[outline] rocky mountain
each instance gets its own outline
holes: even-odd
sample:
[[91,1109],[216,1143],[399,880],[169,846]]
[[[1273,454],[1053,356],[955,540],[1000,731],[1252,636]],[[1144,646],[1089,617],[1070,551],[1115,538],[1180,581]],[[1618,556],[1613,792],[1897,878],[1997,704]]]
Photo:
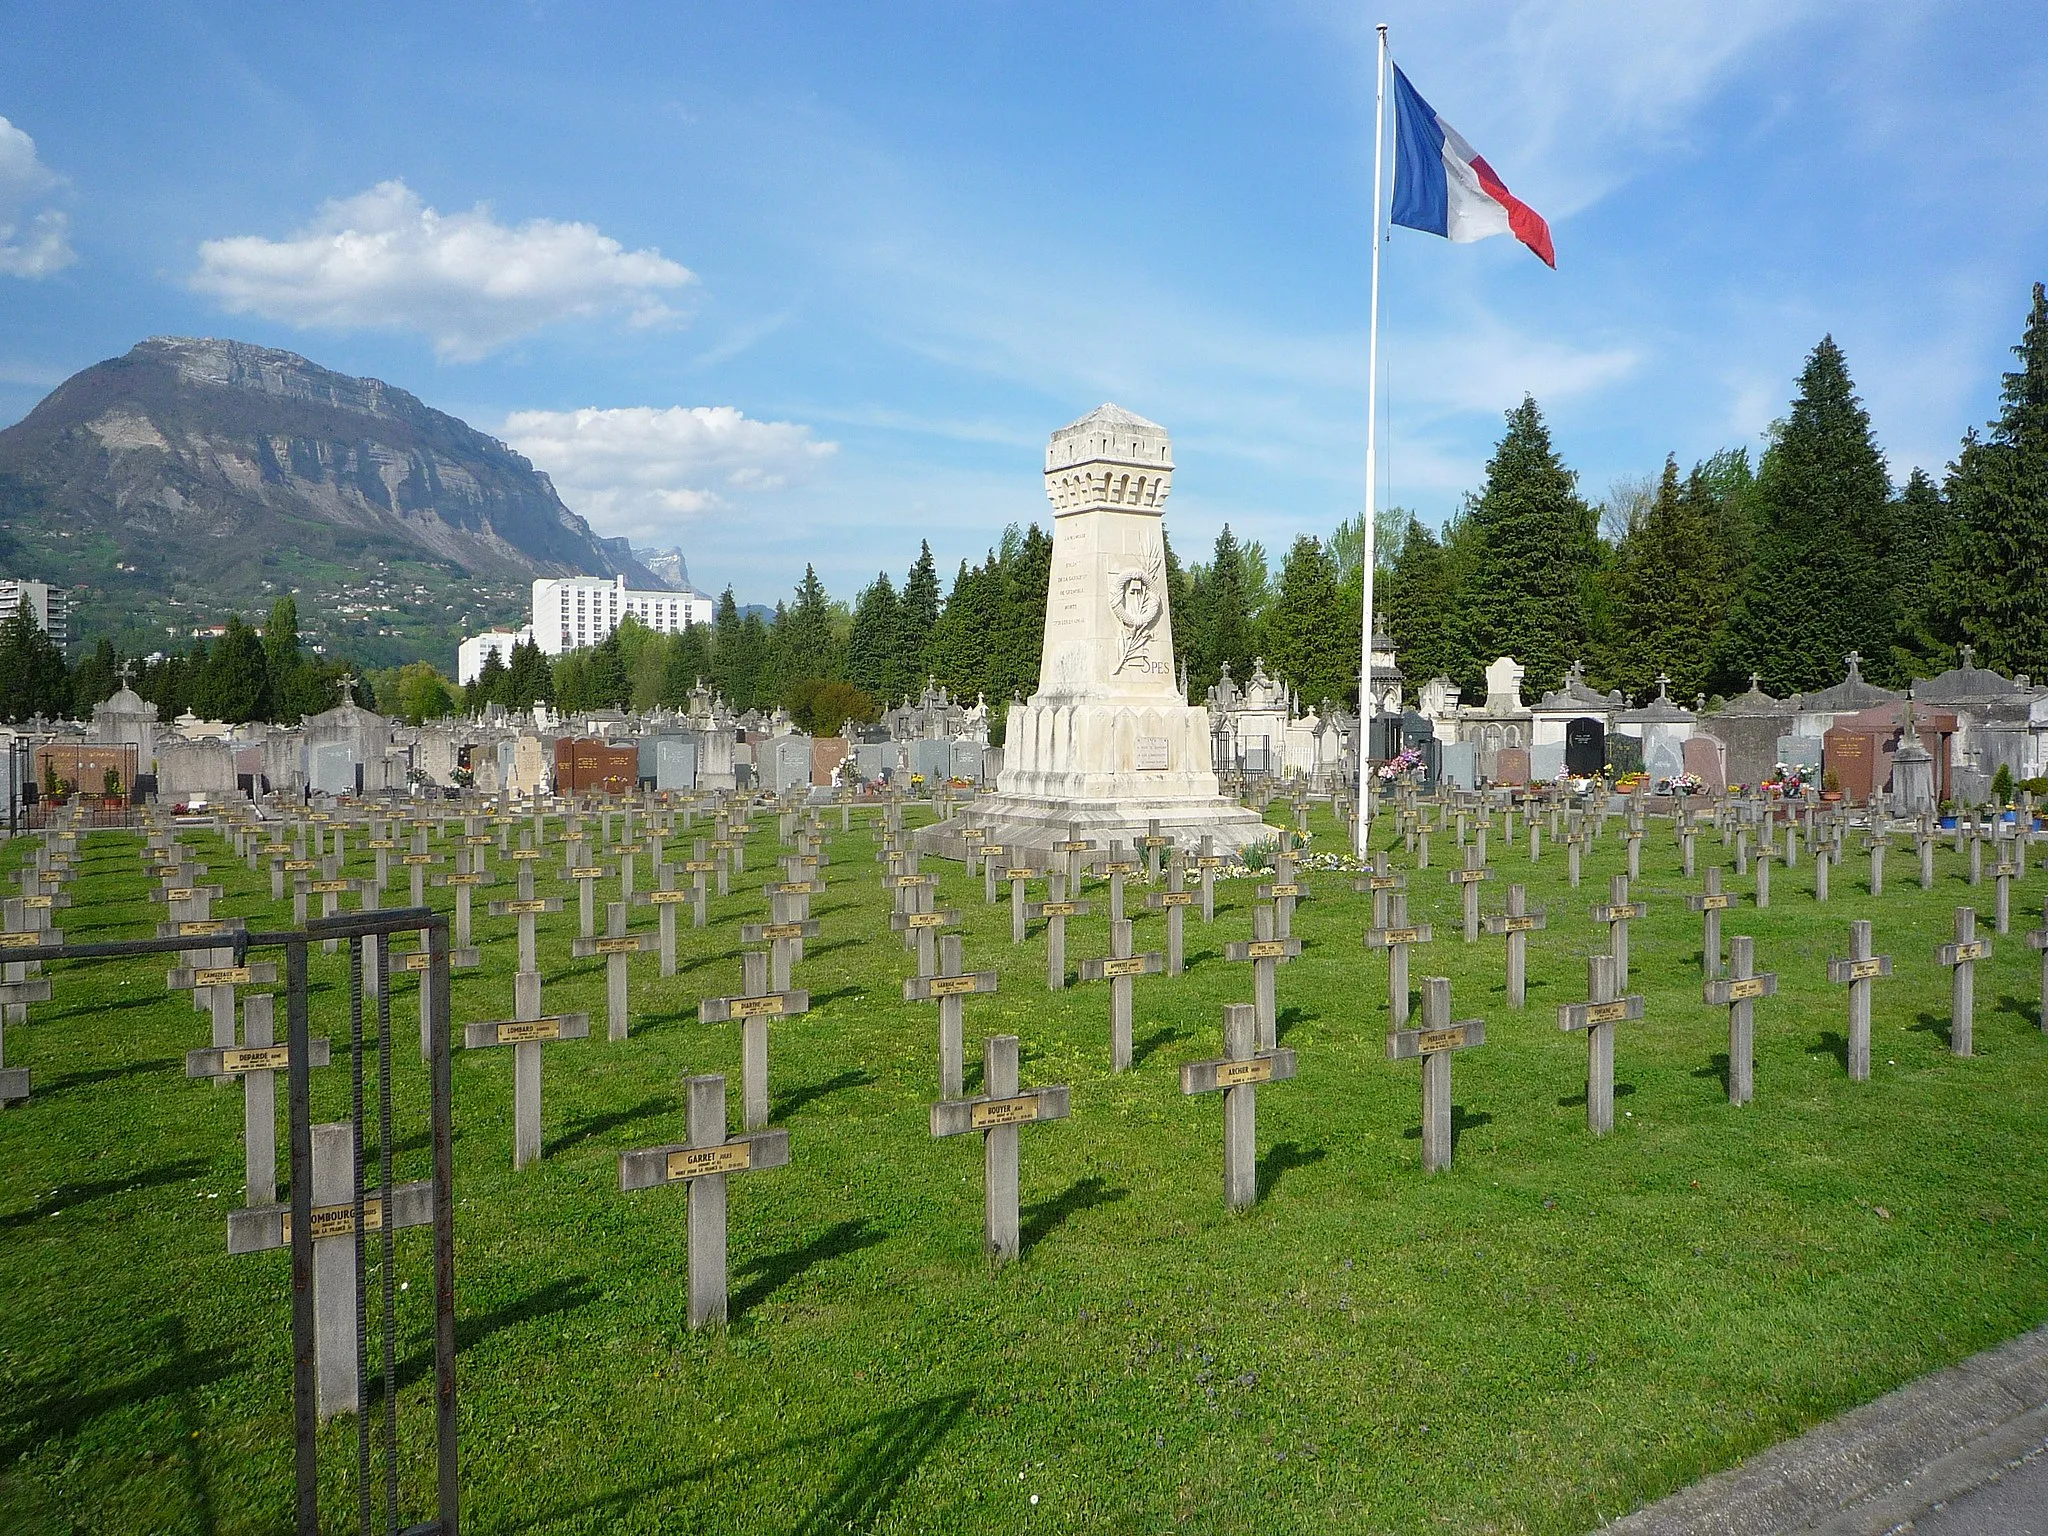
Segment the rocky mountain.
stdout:
[[665,550],[631,548],[630,553],[638,563],[653,574],[663,586],[675,591],[693,591],[683,550],[673,546]]
[[411,596],[436,598],[435,630],[466,621],[455,609],[482,607],[474,619],[517,617],[532,577],[583,572],[657,584],[621,540],[603,540],[563,504],[547,477],[503,443],[381,381],[339,375],[292,353],[228,340],[159,337],[74,375],[0,437],[0,574],[34,575],[85,589],[78,604],[87,633],[138,628],[173,637],[193,609],[259,610],[281,591],[298,590],[301,608],[365,629],[354,609],[399,613],[399,606],[351,602],[372,578]]

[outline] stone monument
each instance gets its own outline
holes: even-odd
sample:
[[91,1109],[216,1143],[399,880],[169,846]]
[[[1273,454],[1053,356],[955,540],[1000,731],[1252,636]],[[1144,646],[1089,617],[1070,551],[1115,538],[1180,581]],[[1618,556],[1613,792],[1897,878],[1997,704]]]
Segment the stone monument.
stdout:
[[[1008,714],[1003,764],[996,793],[976,802],[974,818],[987,841],[1042,851],[1072,835],[1101,842],[1130,839],[1156,821],[1159,831],[1190,845],[1206,834],[1219,852],[1233,852],[1269,836],[1259,816],[1222,795],[1212,763],[1209,710],[1189,704],[1175,674],[1161,523],[1174,471],[1166,429],[1108,403],[1051,436],[1044,475],[1056,525],[1037,692]],[[941,823],[917,834],[923,850],[958,858],[959,835]]]

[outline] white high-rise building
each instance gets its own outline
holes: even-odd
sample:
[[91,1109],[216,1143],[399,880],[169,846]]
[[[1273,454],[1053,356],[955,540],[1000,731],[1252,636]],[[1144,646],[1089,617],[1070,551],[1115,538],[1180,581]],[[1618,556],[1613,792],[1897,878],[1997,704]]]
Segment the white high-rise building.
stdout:
[[465,686],[477,680],[489,655],[496,654],[501,664],[510,668],[514,646],[532,639],[531,627],[515,631],[502,628],[494,628],[464,639],[459,645],[457,683]]
[[656,633],[675,633],[692,624],[710,624],[715,606],[710,597],[692,590],[637,590],[628,588],[625,578],[574,577],[536,579],[533,584],[532,633],[542,652],[555,655],[603,641],[629,613]]
[[0,617],[11,616],[24,600],[28,602],[38,624],[61,650],[68,644],[68,597],[64,590],[40,581],[14,578],[0,578]]

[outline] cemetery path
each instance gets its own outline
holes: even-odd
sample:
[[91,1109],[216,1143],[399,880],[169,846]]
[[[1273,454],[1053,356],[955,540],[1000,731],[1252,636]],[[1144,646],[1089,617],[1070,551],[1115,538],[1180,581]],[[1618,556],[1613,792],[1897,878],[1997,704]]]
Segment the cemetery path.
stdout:
[[1897,1390],[1603,1528],[1620,1536],[1939,1536],[2048,1536],[2048,1324]]

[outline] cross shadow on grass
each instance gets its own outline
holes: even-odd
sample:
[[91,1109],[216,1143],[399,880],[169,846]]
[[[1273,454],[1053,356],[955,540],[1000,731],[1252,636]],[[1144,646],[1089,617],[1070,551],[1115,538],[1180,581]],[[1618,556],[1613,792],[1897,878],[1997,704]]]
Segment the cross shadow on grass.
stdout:
[[738,1267],[736,1274],[753,1277],[732,1296],[731,1313],[740,1317],[819,1264],[880,1244],[887,1235],[863,1217],[839,1222],[809,1240],[783,1252],[760,1257]]
[[[1491,1124],[1495,1117],[1489,1112],[1468,1113],[1462,1105],[1453,1104],[1451,1122],[1452,1147],[1454,1152],[1465,1131]],[[1404,1140],[1419,1141],[1422,1137],[1422,1128],[1419,1124],[1403,1131]]]
[[1997,1000],[1992,1011],[2011,1014],[2025,1024],[2038,1025],[2041,1021],[2038,1000],[2028,1000],[2012,994],[2001,994]]
[[[34,1386],[17,1387],[0,1410],[0,1459],[10,1463],[46,1440],[73,1437],[102,1414],[174,1395],[184,1400],[195,1390],[218,1382],[236,1373],[234,1352],[218,1347],[195,1351],[188,1345],[183,1319],[166,1316],[143,1330],[136,1353],[155,1361],[146,1370],[105,1387],[87,1391],[72,1390],[75,1378],[68,1370],[63,1379],[41,1390]],[[203,1485],[196,1497],[204,1503]],[[211,1530],[210,1519],[201,1526]]]
[[[577,1275],[559,1278],[488,1312],[457,1317],[456,1338],[458,1357],[498,1332],[544,1317],[563,1315],[581,1308],[600,1298],[600,1288],[589,1277]],[[402,1390],[433,1375],[434,1355],[430,1338],[423,1348],[401,1360],[397,1373],[397,1387]],[[373,1369],[373,1377],[364,1383],[367,1391],[380,1379]]]
[[1258,1159],[1256,1177],[1256,1190],[1259,1201],[1266,1199],[1284,1175],[1294,1169],[1312,1166],[1325,1160],[1328,1151],[1322,1147],[1304,1148],[1292,1140],[1277,1143]]
[[138,1189],[156,1188],[195,1178],[209,1171],[210,1166],[204,1159],[190,1158],[123,1176],[83,1183],[64,1183],[30,1207],[0,1215],[0,1231],[16,1229],[47,1215],[111,1195]]
[[1952,1019],[1945,1017],[1938,1017],[1931,1013],[1923,1012],[1917,1015],[1916,1023],[1907,1026],[1908,1032],[1927,1033],[1936,1037],[1945,1050],[1953,1050]]
[[874,1074],[864,1069],[852,1069],[823,1080],[793,1089],[775,1103],[771,1118],[774,1123],[783,1123],[794,1117],[800,1110],[830,1095],[846,1089],[870,1085],[878,1081]]
[[865,989],[858,986],[848,985],[826,993],[812,993],[809,999],[813,1010],[832,1002],[865,995]]
[[1691,1075],[1699,1079],[1718,1079],[1725,1093],[1728,1089],[1731,1064],[1729,1055],[1723,1051],[1712,1055],[1708,1065],[1693,1071]]
[[1082,1212],[1121,1201],[1129,1196],[1129,1189],[1110,1187],[1102,1177],[1091,1175],[1078,1180],[1056,1195],[1022,1208],[1020,1230],[1020,1255],[1025,1255],[1073,1216]]
[[1132,1069],[1139,1067],[1155,1052],[1169,1044],[1193,1038],[1191,1031],[1168,1026],[1154,1031],[1140,1040],[1134,1041],[1132,1055]]
[[78,1071],[51,1078],[37,1086],[36,1093],[42,1095],[117,1080],[122,1078],[180,1071],[183,1063],[174,1059],[154,1059],[127,1063],[119,1066]]
[[52,1023],[79,1018],[86,1018],[101,1014],[153,1007],[164,1002],[174,994],[144,990],[115,1000],[50,1011],[37,1010],[36,1021],[40,1024]]
[[1832,1056],[1846,1072],[1848,1065],[1848,1043],[1846,1035],[1832,1030],[1822,1030],[1817,1042],[1806,1049],[1809,1056]]
[[1205,965],[1219,961],[1221,954],[1220,948],[1212,947],[1203,949],[1184,950],[1183,963],[1183,973],[1191,972]]
[[[1587,1104],[1587,1094],[1583,1089],[1576,1094],[1562,1097],[1556,1100],[1560,1108],[1582,1107]],[[1632,1096],[1637,1092],[1635,1085],[1623,1082],[1618,1082],[1614,1085],[1613,1092],[1616,1099]],[[1726,1057],[1720,1057],[1721,1069],[1725,1071]],[[1694,1075],[1711,1075],[1703,1072]]]
[[805,942],[804,957],[806,961],[838,950],[857,946],[860,941],[851,937],[821,942],[814,940]]
[[1283,1039],[1298,1026],[1316,1021],[1322,1015],[1310,1012],[1298,1006],[1290,1006],[1277,1010],[1275,1021],[1275,1040]]
[[609,1131],[675,1111],[679,1103],[672,1094],[662,1094],[646,1098],[631,1106],[570,1122],[558,1135],[547,1143],[545,1155],[554,1155],[582,1142],[600,1136]]

